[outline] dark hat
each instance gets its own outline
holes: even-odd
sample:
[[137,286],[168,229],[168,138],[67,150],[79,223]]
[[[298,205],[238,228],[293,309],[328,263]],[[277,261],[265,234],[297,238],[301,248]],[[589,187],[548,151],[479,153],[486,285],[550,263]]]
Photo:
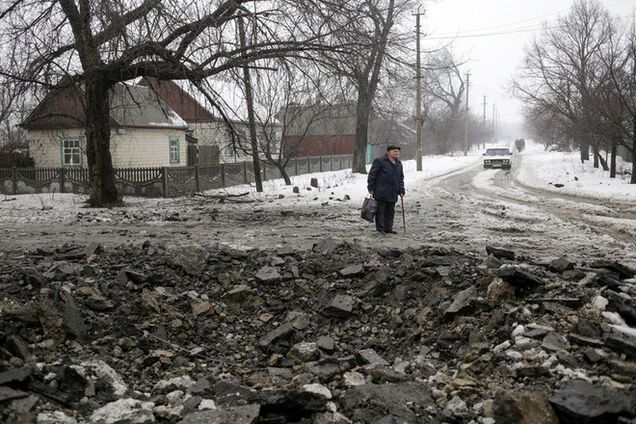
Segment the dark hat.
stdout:
[[397,145],[391,144],[390,143],[387,147],[387,151],[389,151],[395,149],[401,150],[401,147]]

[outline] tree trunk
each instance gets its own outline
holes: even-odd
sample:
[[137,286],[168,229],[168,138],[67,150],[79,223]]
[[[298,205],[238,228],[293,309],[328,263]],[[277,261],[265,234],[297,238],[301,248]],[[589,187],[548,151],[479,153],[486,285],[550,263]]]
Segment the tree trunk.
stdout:
[[271,162],[279,171],[284,181],[287,186],[291,185],[291,180],[289,175],[286,170],[286,161],[285,163],[281,163],[281,161],[271,161]]
[[580,156],[582,163],[589,159],[589,145],[587,144],[582,144],[579,146],[580,152]]
[[359,87],[356,114],[356,123],[355,140],[352,163],[352,172],[366,174],[366,153],[368,141],[368,127],[371,103],[368,92],[368,86],[362,82]]
[[610,178],[615,178],[616,176],[616,166],[617,148],[617,144],[618,144],[615,138],[613,138],[612,141],[611,149],[610,164]]
[[607,162],[598,152],[594,155],[596,156],[595,161],[596,163],[600,163],[600,164],[604,171],[608,171],[609,169],[608,164],[607,166]]
[[90,192],[89,205],[94,206],[107,206],[116,204],[120,202],[115,182],[110,149],[110,109],[109,92],[110,86],[98,76],[86,74],[85,83],[86,113],[86,149],[90,186]]
[[600,168],[599,167],[599,160],[600,156],[599,151],[598,144],[599,143],[595,142],[592,144],[593,156],[593,167],[596,169]]
[[630,184],[636,184],[636,116],[634,116],[632,124],[632,143],[631,156],[632,170],[631,175]]

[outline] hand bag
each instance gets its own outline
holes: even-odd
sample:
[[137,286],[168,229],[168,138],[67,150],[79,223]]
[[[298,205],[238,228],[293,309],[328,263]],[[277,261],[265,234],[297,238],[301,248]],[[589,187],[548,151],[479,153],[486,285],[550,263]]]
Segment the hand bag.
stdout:
[[377,207],[377,201],[370,196],[367,196],[364,200],[362,206],[361,213],[361,217],[365,220],[370,222],[374,222],[374,218]]

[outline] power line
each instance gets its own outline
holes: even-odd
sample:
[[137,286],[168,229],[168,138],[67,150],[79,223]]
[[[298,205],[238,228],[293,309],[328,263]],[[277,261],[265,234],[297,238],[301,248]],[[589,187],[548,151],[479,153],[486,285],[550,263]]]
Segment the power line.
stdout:
[[426,37],[427,40],[437,40],[452,39],[475,38],[495,36],[505,35],[517,33],[532,32],[539,30],[546,29],[557,29],[562,27],[560,26],[556,26],[552,27],[539,27],[524,29],[495,32],[479,34],[467,35],[443,36]]
[[[558,14],[559,15],[572,9],[568,8],[535,17],[493,26],[471,29],[453,34],[445,33],[439,35],[426,37],[429,40],[438,40],[451,39],[484,37],[513,34],[516,33],[530,32],[545,29],[557,29],[562,27],[560,26],[544,26],[543,24],[539,26],[534,25],[529,27],[527,26],[500,31],[494,31],[483,33],[479,32],[493,29],[504,28],[521,23],[533,21]],[[608,9],[621,4],[633,1],[634,0],[621,0],[607,6]]]
[[[539,16],[522,20],[514,21],[508,23],[486,27],[470,29],[466,30],[467,33],[484,31],[489,30],[503,28],[522,23],[533,21],[547,17],[557,13],[560,14],[571,9],[563,9],[563,10],[544,15]],[[447,36],[447,34],[442,34],[438,36]],[[450,37],[450,33],[448,36]]]

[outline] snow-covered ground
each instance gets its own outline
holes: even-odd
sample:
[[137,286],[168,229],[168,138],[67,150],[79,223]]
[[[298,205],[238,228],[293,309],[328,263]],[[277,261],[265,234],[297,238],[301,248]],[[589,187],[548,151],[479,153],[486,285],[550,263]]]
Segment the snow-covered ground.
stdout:
[[[605,171],[601,168],[594,168],[591,161],[581,162],[578,152],[569,153],[561,152],[545,152],[542,145],[532,144],[530,149],[523,156],[523,163],[516,177],[519,181],[528,186],[551,191],[598,199],[609,199],[616,201],[636,202],[636,185],[629,183],[631,176],[631,163],[624,162],[619,156],[617,160],[617,178],[609,178],[609,171]],[[560,183],[563,187],[556,187]]]
[[[542,145],[529,142],[525,151],[520,154],[515,152],[513,175],[520,185],[565,194],[632,204],[636,207],[636,185],[629,183],[629,175],[625,174],[613,179],[609,178],[608,172],[592,168],[590,160],[583,165],[578,158],[578,153],[545,152]],[[293,186],[285,186],[281,179],[264,181],[264,193],[257,193],[253,185],[242,185],[206,192],[211,195],[227,193],[233,194],[248,193],[251,198],[262,202],[262,207],[266,208],[268,204],[313,205],[317,202],[333,200],[344,200],[348,196],[352,205],[358,205],[366,195],[366,175],[352,173],[346,170],[291,177]],[[0,222],[66,222],[84,209],[85,196],[69,194],[47,193],[48,194],[6,195],[0,198]],[[424,156],[423,161],[423,171],[417,173],[415,160],[404,161],[406,194],[426,190],[434,178],[481,166],[482,149],[475,149],[466,156],[459,154],[452,156]],[[153,199],[126,197],[125,201],[130,210],[157,210],[164,206],[174,206],[180,203],[179,199]],[[478,188],[494,190],[493,179],[497,171],[478,173],[472,184]],[[311,177],[318,178],[319,188],[310,192],[302,191],[299,196],[292,193],[294,185],[306,191]],[[631,170],[629,163],[620,163],[620,170]],[[563,184],[559,189],[555,184]]]

